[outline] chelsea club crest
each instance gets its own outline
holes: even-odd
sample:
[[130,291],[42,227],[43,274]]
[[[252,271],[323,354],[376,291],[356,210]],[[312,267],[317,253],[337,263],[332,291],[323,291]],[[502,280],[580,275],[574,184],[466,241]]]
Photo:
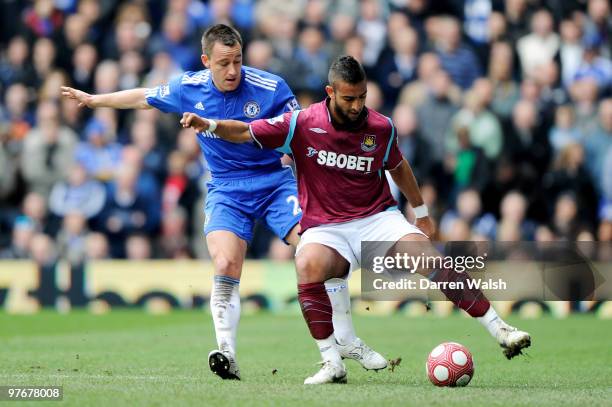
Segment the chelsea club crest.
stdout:
[[376,136],[374,135],[365,135],[363,140],[361,144],[361,147],[363,151],[370,152],[376,149],[377,145],[376,144]]
[[258,116],[260,112],[260,106],[254,101],[248,101],[244,106],[243,110],[246,117],[250,118],[254,118]]

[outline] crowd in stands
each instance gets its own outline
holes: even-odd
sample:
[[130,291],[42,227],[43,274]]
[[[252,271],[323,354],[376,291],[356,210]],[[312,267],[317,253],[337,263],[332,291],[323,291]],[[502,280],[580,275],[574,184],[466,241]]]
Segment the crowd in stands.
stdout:
[[[202,69],[200,36],[209,25],[220,22],[233,24],[244,36],[244,64],[279,74],[288,82],[303,108],[323,98],[329,64],[339,54],[351,54],[364,64],[369,79],[367,105],[393,117],[401,150],[412,166],[442,240],[543,241],[563,240],[612,241],[612,16],[608,0],[208,0],[123,1],[115,0],[33,0],[0,2],[0,259],[32,258],[42,261],[60,256],[74,262],[95,259],[202,258],[208,256],[203,236],[205,184],[210,175],[192,129],[180,129],[177,116],[153,110],[80,109],[74,101],[60,98],[60,86],[67,85],[95,94],[160,85],[184,71]],[[256,258],[290,259],[293,252],[262,225],[258,225],[248,256]],[[397,196],[408,217],[413,216],[404,198]]]

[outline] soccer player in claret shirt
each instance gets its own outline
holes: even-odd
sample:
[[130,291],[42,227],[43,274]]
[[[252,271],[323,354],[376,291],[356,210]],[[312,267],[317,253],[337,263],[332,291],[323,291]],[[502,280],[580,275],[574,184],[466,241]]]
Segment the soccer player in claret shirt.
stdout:
[[[329,71],[328,98],[302,111],[294,111],[266,120],[256,120],[248,124],[237,121],[213,121],[186,112],[180,122],[185,127],[192,126],[198,131],[213,129],[220,137],[233,142],[253,142],[260,146],[292,154],[297,170],[299,198],[303,213],[301,221],[301,239],[297,249],[298,297],[307,325],[321,352],[323,364],[319,372],[305,380],[305,385],[346,381],[346,370],[335,342],[330,303],[323,281],[333,277],[342,277],[360,266],[361,241],[419,242],[419,255],[423,246],[434,250],[427,236],[434,231],[411,168],[398,149],[394,127],[390,119],[377,112],[365,107],[366,79],[362,66],[352,57],[344,56],[334,61]],[[441,289],[447,298],[481,322],[501,345],[508,359],[517,355],[530,344],[530,335],[504,323],[482,293],[474,289],[461,290]],[[416,211],[416,225],[410,224],[397,208],[384,173],[388,169],[394,181]],[[446,269],[426,273],[433,282],[467,280],[466,274]]]
[[[301,211],[298,204],[296,182],[290,168],[283,167],[280,160],[282,153],[271,150],[263,150],[252,144],[235,145],[219,138],[212,130],[197,133],[199,144],[211,171],[212,179],[209,183],[205,209],[206,219],[205,232],[209,251],[216,269],[210,301],[218,347],[209,354],[209,365],[212,371],[224,379],[241,379],[235,355],[236,332],[240,316],[239,282],[247,245],[251,241],[254,222],[260,218],[282,239],[295,246],[299,240],[298,234]],[[242,65],[242,38],[236,30],[224,24],[217,24],[208,29],[202,37],[202,62],[207,69],[195,72],[186,72],[164,85],[153,88],[139,88],[95,96],[69,87],[62,87],[62,96],[77,100],[80,106],[131,109],[145,109],[156,108],[164,112],[205,112],[210,117],[220,119],[235,119],[249,122],[255,119],[276,116],[299,108],[298,102],[284,80],[270,73]],[[358,360],[365,369],[384,369],[387,365],[385,358],[370,348],[355,335],[350,312],[350,299],[347,286],[338,278],[326,282],[333,304],[334,327],[343,341],[342,357]]]

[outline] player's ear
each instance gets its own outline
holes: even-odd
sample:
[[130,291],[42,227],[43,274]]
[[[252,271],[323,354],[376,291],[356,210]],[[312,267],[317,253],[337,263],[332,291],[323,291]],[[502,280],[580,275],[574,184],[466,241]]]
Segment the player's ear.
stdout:
[[331,98],[333,98],[334,94],[334,90],[332,86],[331,85],[327,85],[325,88],[326,94]]
[[207,68],[210,68],[210,61],[207,55],[206,54],[202,54],[201,57],[202,64]]

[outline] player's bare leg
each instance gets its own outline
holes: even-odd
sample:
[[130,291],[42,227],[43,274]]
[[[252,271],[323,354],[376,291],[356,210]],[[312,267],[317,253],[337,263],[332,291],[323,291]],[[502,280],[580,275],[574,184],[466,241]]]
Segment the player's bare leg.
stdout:
[[[482,291],[476,288],[452,289],[441,290],[450,301],[480,322],[497,341],[503,349],[504,355],[509,359],[521,354],[523,349],[531,346],[531,338],[528,333],[511,326],[500,318]],[[449,269],[441,269],[439,270],[422,270],[418,272],[433,281],[464,281],[470,278],[466,273],[458,273]],[[425,251],[425,255],[438,256],[441,254],[429,242],[428,238],[419,234],[410,234],[401,238],[400,242],[419,242],[419,254]],[[463,287],[469,287],[464,282]]]
[[348,272],[349,263],[334,250],[323,245],[311,243],[304,246],[296,256],[296,264],[298,284],[298,298],[304,318],[312,336],[316,342],[322,357],[322,366],[319,372],[305,380],[304,384],[346,383],[346,370],[336,344],[332,319],[332,306],[325,287],[325,281],[331,278],[342,276]]
[[[351,304],[350,295],[346,271],[342,270],[345,274],[340,277],[332,278],[325,281],[325,285],[331,304],[333,317],[332,318],[335,339],[342,358],[355,360],[359,363],[367,370],[373,370],[377,371],[387,367],[387,360],[368,346],[356,335],[352,319]],[[299,242],[299,230],[300,226],[296,225],[286,237],[285,240],[290,244],[296,247]],[[345,262],[347,261],[336,253],[338,257]]]
[[296,224],[285,237],[285,241],[294,247],[298,247],[297,246],[300,240],[299,231],[300,233],[300,225]]
[[212,372],[224,379],[235,379],[240,380],[240,374],[236,359],[236,333],[240,315],[240,305],[239,284],[243,262],[246,253],[247,243],[232,232],[226,231],[213,231],[206,235],[208,248],[214,265],[215,274],[210,304],[218,347],[218,349],[211,351],[209,355],[209,366]]

